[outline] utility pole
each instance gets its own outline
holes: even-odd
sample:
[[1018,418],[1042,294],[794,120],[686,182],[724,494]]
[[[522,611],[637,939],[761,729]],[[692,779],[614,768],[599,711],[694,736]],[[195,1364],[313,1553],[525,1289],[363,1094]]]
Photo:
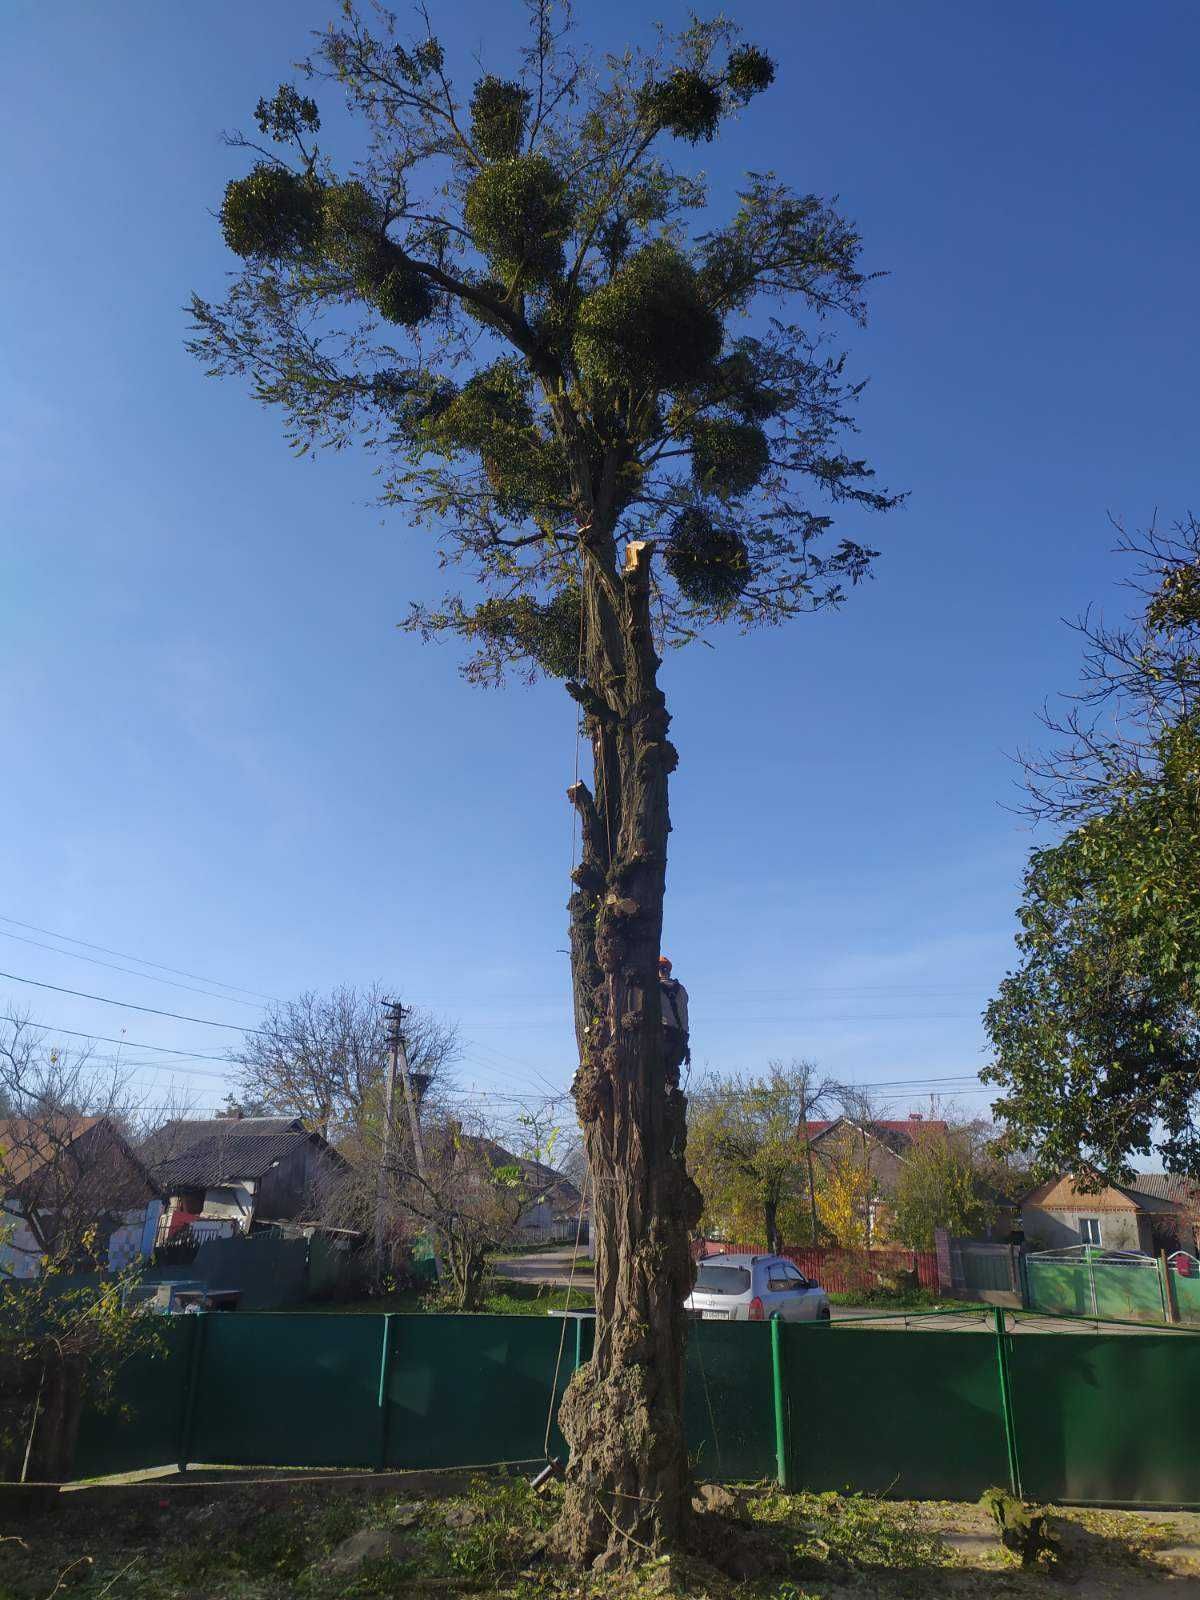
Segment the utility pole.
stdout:
[[[384,1246],[384,1222],[387,1194],[387,1172],[392,1146],[395,1092],[397,1075],[402,1077],[416,1170],[423,1183],[426,1179],[426,1172],[418,1106],[402,1028],[404,1009],[400,1001],[385,1002],[389,1016],[389,1064],[385,1090],[384,1124],[377,1199],[375,1244],[377,1258],[382,1266]],[[434,1239],[434,1264],[440,1278],[441,1264]],[[422,1086],[427,1085],[428,1079],[422,1078]]]
[[394,1099],[400,1041],[400,1025],[403,1013],[399,1003],[387,1003],[390,1023],[388,1038],[388,1069],[385,1086],[384,1116],[377,1190],[375,1225],[375,1250],[378,1272],[382,1274],[385,1249],[385,1218],[387,1202],[388,1167],[391,1153]]

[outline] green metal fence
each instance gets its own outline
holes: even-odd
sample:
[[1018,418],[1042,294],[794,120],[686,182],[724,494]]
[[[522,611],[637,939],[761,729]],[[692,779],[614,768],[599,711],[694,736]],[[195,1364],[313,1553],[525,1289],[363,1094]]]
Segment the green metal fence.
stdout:
[[1178,1323],[1200,1325],[1200,1262],[1182,1251],[1157,1258],[1136,1253],[1105,1252],[1094,1247],[1071,1247],[1065,1250],[1032,1254],[1024,1259],[1029,1307],[1045,1314],[1164,1324]]
[[[1200,1506],[1200,1340],[1188,1332],[1040,1333],[1038,1318],[1020,1318],[1017,1333],[998,1310],[986,1320],[934,1313],[907,1318],[911,1332],[878,1319],[825,1325],[693,1324],[688,1346],[685,1421],[690,1455],[700,1475],[729,1480],[777,1476],[785,1486],[818,1490],[852,1489],[915,1498],[975,1498],[988,1484],[1005,1482],[1041,1500]],[[431,1468],[541,1459],[551,1412],[577,1363],[590,1357],[591,1322],[553,1318],[434,1315],[262,1315],[240,1313],[177,1318],[166,1355],[127,1366],[120,1381],[122,1412],[84,1417],[77,1462],[78,1477],[186,1462],[304,1467]],[[553,1427],[550,1453],[562,1455],[565,1445]]]

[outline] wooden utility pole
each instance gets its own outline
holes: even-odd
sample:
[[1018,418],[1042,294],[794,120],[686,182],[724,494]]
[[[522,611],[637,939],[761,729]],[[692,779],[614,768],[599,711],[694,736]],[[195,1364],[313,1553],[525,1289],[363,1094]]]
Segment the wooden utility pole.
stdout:
[[375,1252],[378,1272],[382,1275],[384,1265],[388,1179],[388,1168],[391,1154],[394,1100],[400,1042],[400,1025],[403,1013],[401,1005],[397,1002],[389,1002],[388,1070],[385,1085],[384,1113],[378,1178],[375,1223]]
[[[389,1015],[389,1063],[385,1094],[385,1122],[382,1144],[376,1218],[376,1254],[382,1269],[387,1191],[387,1170],[391,1155],[396,1082],[398,1076],[402,1077],[415,1167],[423,1184],[427,1178],[420,1124],[420,1110],[409,1065],[402,1025],[404,1009],[400,1001],[386,1002]],[[441,1274],[441,1259],[433,1238],[433,1260],[439,1278]],[[423,1088],[430,1081],[424,1076],[421,1080]]]

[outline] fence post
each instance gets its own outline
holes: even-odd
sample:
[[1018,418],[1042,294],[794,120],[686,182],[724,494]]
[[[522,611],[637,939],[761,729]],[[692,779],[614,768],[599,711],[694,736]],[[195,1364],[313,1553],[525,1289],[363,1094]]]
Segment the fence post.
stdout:
[[181,1474],[186,1473],[192,1449],[195,1425],[196,1404],[209,1320],[213,1312],[200,1312],[186,1319],[196,1324],[190,1339],[185,1380],[185,1392],[183,1413],[180,1432],[178,1470]]
[[376,1470],[382,1471],[386,1468],[389,1447],[390,1411],[388,1391],[388,1382],[393,1346],[393,1315],[385,1313],[383,1317],[377,1404],[379,1408],[379,1432],[377,1445]]
[[1158,1257],[1158,1267],[1165,1322],[1176,1323],[1180,1320],[1174,1285],[1171,1276],[1165,1250],[1160,1250]]
[[1018,1499],[1023,1497],[1012,1400],[1008,1358],[1005,1314],[1002,1307],[996,1305],[994,1313],[999,1382],[1011,1491]]
[[1094,1318],[1098,1319],[1098,1303],[1095,1276],[1095,1270],[1090,1246],[1085,1246],[1085,1259],[1087,1264],[1092,1312]]
[[778,1316],[772,1316],[770,1323],[771,1355],[777,1479],[780,1488],[786,1491],[790,1489],[790,1468],[782,1375],[781,1320]]

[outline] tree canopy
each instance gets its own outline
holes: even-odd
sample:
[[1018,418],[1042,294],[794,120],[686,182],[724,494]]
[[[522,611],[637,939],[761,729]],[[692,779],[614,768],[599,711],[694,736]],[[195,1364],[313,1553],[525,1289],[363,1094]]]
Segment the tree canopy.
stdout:
[[1069,1170],[1083,1186],[1130,1177],[1133,1157],[1154,1151],[1169,1169],[1200,1176],[1200,1130],[1196,1119],[1200,1053],[1200,526],[1190,518],[1169,536],[1155,532],[1122,543],[1143,562],[1135,586],[1143,601],[1137,620],[1117,630],[1083,618],[1088,650],[1083,693],[1067,718],[1055,726],[1064,741],[1050,757],[1029,762],[1031,809],[1066,826],[1058,843],[1034,851],[1027,869],[1017,942],[1022,964],[1005,978],[985,1017],[996,1060],[984,1074],[1002,1088],[993,1110],[1006,1122],[1010,1143],[1031,1147],[1043,1171]]
[[[296,450],[363,445],[378,456],[383,498],[434,531],[442,564],[465,568],[465,584],[436,606],[413,605],[406,624],[425,634],[453,633],[472,642],[469,676],[494,683],[507,667],[569,679],[579,670],[580,525],[622,517],[627,537],[666,536],[652,598],[659,637],[680,644],[716,621],[773,622],[838,601],[868,571],[874,552],[855,534],[820,550],[834,504],[874,511],[897,504],[844,444],[860,389],[819,326],[834,311],[862,321],[866,286],[857,231],[824,199],[794,192],[772,174],[750,174],[727,221],[710,226],[706,179],[673,163],[671,150],[704,143],[773,81],[774,63],[725,21],[697,22],[653,52],[626,52],[601,68],[572,49],[569,14],[535,0],[520,72],[511,80],[486,73],[460,93],[435,34],[404,42],[386,12],[372,26],[350,5],[303,65],[303,85],[285,84],[256,108],[257,137],[235,136],[254,164],[227,186],[219,224],[241,268],[221,303],[193,296],[194,350],[212,372],[246,375],[262,403],[280,408]],[[359,159],[340,167],[321,143],[320,88],[340,92],[369,135]],[[786,319],[791,303],[811,312],[816,330]]]
[[943,1229],[956,1236],[975,1236],[991,1222],[996,1209],[972,1160],[971,1144],[962,1130],[943,1131],[931,1128],[918,1136],[903,1157],[892,1198],[893,1230],[897,1239],[911,1249],[933,1250],[936,1230]]

